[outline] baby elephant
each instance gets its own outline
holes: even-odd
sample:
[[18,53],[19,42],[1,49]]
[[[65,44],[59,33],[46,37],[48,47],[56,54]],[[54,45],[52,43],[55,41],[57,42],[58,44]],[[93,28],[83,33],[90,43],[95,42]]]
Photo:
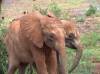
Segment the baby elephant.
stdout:
[[65,43],[65,32],[63,27],[61,27],[61,25],[63,26],[62,22],[58,19],[57,18],[53,18],[43,15],[42,16],[39,12],[35,11],[36,12],[30,13],[25,15],[20,18],[16,19],[10,23],[7,34],[6,33],[5,41],[4,41],[7,47],[8,57],[9,65],[8,70],[8,74],[14,74],[17,68],[18,69],[20,74],[25,74],[25,69],[27,65],[27,64],[31,63],[31,64],[35,63],[36,67],[37,74],[57,74],[57,70],[59,67],[60,74],[67,74],[66,65],[66,60]]

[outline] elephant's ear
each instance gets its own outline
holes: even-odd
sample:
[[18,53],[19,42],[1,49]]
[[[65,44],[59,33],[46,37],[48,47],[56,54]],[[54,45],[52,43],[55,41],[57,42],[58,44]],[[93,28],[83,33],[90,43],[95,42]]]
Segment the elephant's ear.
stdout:
[[41,24],[39,18],[35,15],[33,13],[33,15],[25,17],[24,16],[24,20],[23,18],[21,22],[21,28],[23,36],[24,35],[31,41],[32,41],[33,44],[40,48],[44,47],[43,46],[43,37],[41,29]]

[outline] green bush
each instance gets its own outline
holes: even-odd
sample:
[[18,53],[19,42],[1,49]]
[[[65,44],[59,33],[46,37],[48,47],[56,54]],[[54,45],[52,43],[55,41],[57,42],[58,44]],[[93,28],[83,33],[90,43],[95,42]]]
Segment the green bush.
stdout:
[[36,10],[40,12],[42,14],[46,14],[47,12],[47,8],[42,8],[38,5],[33,5],[33,11]]
[[0,69],[1,71],[0,72],[2,71],[2,73],[1,72],[0,74],[1,74],[4,73],[3,74],[6,73],[8,65],[7,53],[6,48],[3,41],[4,39],[5,34],[7,31],[7,25],[9,22],[10,20],[11,22],[11,19],[5,18],[5,20],[0,20]]
[[[6,30],[6,28],[4,24],[6,22],[4,20],[0,20],[0,69],[2,73],[6,72],[7,70],[7,54],[5,46],[3,42],[3,38],[5,34]],[[1,73],[0,72],[0,74],[1,74]]]
[[69,12],[64,11],[61,7],[61,6],[54,2],[50,3],[47,7],[43,8],[42,6],[42,9],[40,5],[33,5],[33,11],[37,10],[38,11],[43,14],[46,15],[48,11],[52,12],[55,16],[60,18],[63,19],[69,19],[70,17],[68,13]]
[[100,17],[100,11],[97,11],[95,15],[96,17]]
[[[99,57],[100,53],[100,45],[98,46],[96,45],[99,40],[100,42],[100,37],[99,33],[95,32],[90,32],[92,33],[82,35],[81,37],[81,41],[82,43],[85,47],[83,50],[83,54],[79,64],[78,67],[70,74],[92,74],[93,70],[93,69],[95,66],[93,62],[92,61],[94,56],[96,59],[96,60],[100,61],[100,55]],[[70,68],[73,61],[73,56],[75,55],[75,51],[71,50],[72,49],[67,49],[68,59],[68,70]]]
[[70,16],[68,12],[62,10],[61,14],[59,18],[61,19],[68,20],[70,19]]
[[62,9],[57,3],[53,2],[52,3],[48,5],[48,10],[54,13],[54,15],[56,15],[58,17],[62,16],[61,15],[61,11]]
[[100,39],[100,34],[95,32],[91,32],[93,33],[89,33],[88,35],[83,35],[81,39],[82,39],[82,43],[83,43],[85,47],[89,48],[90,47],[96,47],[97,44]]
[[[71,74],[91,74],[92,70],[92,69],[94,66],[91,60],[90,60],[93,55],[93,53],[95,50],[92,51],[91,49],[84,49],[84,51],[82,57],[78,66],[77,67]],[[73,60],[75,55],[75,51],[74,51],[70,49],[67,50],[68,60],[68,69],[70,69],[72,64],[74,60]]]
[[85,15],[87,16],[91,16],[95,14],[97,10],[98,9],[94,6],[90,5],[89,9],[87,10]]
[[85,17],[83,16],[77,16],[76,19],[77,22],[84,22],[85,21]]

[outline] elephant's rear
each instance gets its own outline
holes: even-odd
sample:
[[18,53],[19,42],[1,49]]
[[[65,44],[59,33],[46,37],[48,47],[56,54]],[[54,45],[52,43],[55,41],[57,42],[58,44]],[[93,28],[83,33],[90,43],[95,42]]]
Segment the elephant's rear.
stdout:
[[[6,34],[5,41],[4,41],[7,48],[8,55],[8,59],[10,59],[18,61],[19,64],[20,62],[23,63],[23,62],[28,63],[31,61],[32,61],[32,57],[30,51],[29,50],[30,48],[26,45],[30,45],[25,41],[24,42],[24,37],[21,33],[21,26],[20,28],[21,23],[20,25],[21,20],[19,19],[13,21],[12,22],[9,27],[8,29],[8,33]],[[14,58],[11,57],[14,56]]]
[[9,25],[8,29],[8,33],[7,31],[6,35],[4,39],[4,42],[7,48],[8,55],[11,55],[13,51],[14,54],[14,51],[16,48],[15,40],[16,42],[18,39],[18,34],[17,34],[19,30],[20,25],[19,22],[20,21],[11,21],[13,22]]

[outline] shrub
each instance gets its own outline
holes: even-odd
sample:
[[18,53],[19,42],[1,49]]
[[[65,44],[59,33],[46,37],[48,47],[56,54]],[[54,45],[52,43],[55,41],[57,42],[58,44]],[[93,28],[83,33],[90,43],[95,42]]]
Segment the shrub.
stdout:
[[47,12],[47,8],[42,8],[38,5],[33,5],[33,11],[36,10],[40,12],[42,14],[46,14]]
[[70,16],[68,12],[62,10],[61,16],[58,18],[68,20],[70,19]]
[[97,11],[95,15],[96,17],[100,17],[100,11]]
[[4,74],[5,71],[6,73],[7,69],[7,55],[6,48],[3,42],[3,38],[5,34],[6,30],[5,24],[6,26],[7,22],[8,21],[2,20],[0,20],[0,71],[1,69],[0,74],[2,74],[3,73]]
[[54,13],[54,15],[56,15],[58,17],[62,16],[61,15],[61,9],[62,9],[57,3],[53,2],[52,3],[48,5],[48,10]]
[[83,35],[81,39],[83,44],[84,44],[84,46],[88,48],[91,47],[95,47],[96,46],[98,41],[100,40],[100,36],[99,33],[94,32],[90,32],[92,33],[89,33],[89,35]]
[[90,6],[88,10],[87,10],[85,15],[87,16],[91,16],[95,14],[97,10],[97,8],[91,5]]
[[33,5],[33,11],[36,10],[40,12],[42,14],[46,15],[47,14],[47,10],[48,11],[52,12],[55,16],[60,18],[63,19],[69,19],[70,17],[67,11],[63,11],[65,10],[61,8],[60,5],[56,4],[58,3],[53,2],[51,3],[46,7],[44,8],[39,5]]
[[85,17],[83,16],[78,16],[77,18],[76,16],[76,21],[79,22],[84,22],[85,21]]

